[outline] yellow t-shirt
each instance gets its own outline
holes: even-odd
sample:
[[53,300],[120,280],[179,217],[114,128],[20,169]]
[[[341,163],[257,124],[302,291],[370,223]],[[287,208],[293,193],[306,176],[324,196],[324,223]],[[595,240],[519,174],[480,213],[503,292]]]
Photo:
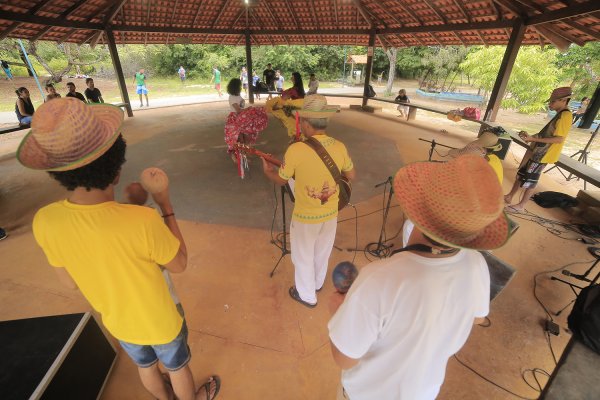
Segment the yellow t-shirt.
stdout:
[[503,168],[501,160],[496,155],[492,154],[488,154],[487,157],[488,164],[490,165],[496,174],[498,178],[501,185],[502,185],[503,181]]
[[49,263],[55,267],[64,267],[94,309],[100,313],[105,326],[118,340],[141,345],[156,345],[170,343],[180,332],[183,320],[176,308],[158,264],[166,264],[173,260],[179,249],[179,241],[170,231],[156,211],[147,207],[116,203],[112,201],[94,205],[76,205],[65,199],[42,208],[36,213],[33,223],[33,232],[36,240],[45,253]]
[[570,129],[572,124],[572,113],[566,111],[561,113],[560,117],[555,121],[554,131],[552,135],[547,137],[554,137],[558,136],[565,137],[565,140],[561,143],[555,143],[551,144],[547,152],[541,160],[541,163],[554,163],[559,160],[561,153]]
[[[279,176],[288,181],[291,177],[295,177],[295,204],[292,218],[303,223],[320,223],[335,217],[338,213],[339,189],[329,171],[322,160],[312,148],[303,142],[298,142],[291,145],[285,153],[283,166],[279,170]],[[349,171],[353,169],[353,164],[343,143],[325,135],[313,135],[322,144],[341,171]]]

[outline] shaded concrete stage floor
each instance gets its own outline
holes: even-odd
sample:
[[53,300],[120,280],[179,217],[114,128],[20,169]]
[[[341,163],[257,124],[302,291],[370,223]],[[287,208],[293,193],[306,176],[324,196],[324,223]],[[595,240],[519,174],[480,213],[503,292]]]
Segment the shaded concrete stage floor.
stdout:
[[[319,296],[319,305],[312,311],[291,300],[286,291],[293,282],[293,266],[286,256],[272,279],[268,276],[281,252],[270,243],[274,201],[273,188],[262,175],[260,159],[252,158],[250,177],[240,180],[223,144],[223,122],[227,113],[226,104],[207,104],[136,112],[136,117],[125,122],[124,135],[130,145],[118,193],[148,165],[163,167],[170,175],[173,204],[189,250],[189,267],[183,274],[172,274],[190,329],[191,367],[198,384],[215,372],[224,379],[220,399],[334,399],[340,373],[331,358],[326,325],[329,318],[327,303],[333,288],[329,278]],[[532,295],[533,274],[575,261],[591,260],[582,244],[557,237],[535,223],[519,220],[521,227],[511,242],[493,254],[516,268],[516,276],[492,303],[489,328],[475,327],[459,358],[488,378],[521,395],[533,398],[538,395],[521,380],[521,370],[536,367],[552,371],[554,364],[540,323],[546,316]],[[330,265],[354,258],[360,268],[368,262],[365,253],[346,250],[377,241],[381,227],[383,194],[372,186],[391,175],[404,163],[427,159],[428,145],[417,138],[435,139],[453,147],[468,142],[474,134],[448,128],[448,133],[437,132],[424,122],[404,123],[397,119],[344,110],[332,120],[330,134],[345,142],[356,164],[358,175],[353,196],[359,220],[350,206],[342,212]],[[4,320],[85,311],[91,309],[80,293],[61,287],[33,238],[30,227],[32,215],[41,206],[64,196],[64,191],[44,173],[24,170],[13,158],[0,161],[0,225],[8,228],[11,236],[0,244],[0,318]],[[451,359],[439,399],[504,399],[513,397],[488,383]],[[151,399],[142,386],[134,365],[122,351],[104,393],[103,399]],[[538,282],[538,295],[548,308],[555,311],[573,299],[569,288],[542,276]],[[268,130],[260,137],[258,149],[281,156],[288,140],[278,121],[271,120]],[[397,247],[400,243],[401,211],[393,200],[385,233]],[[528,209],[547,218],[569,220],[561,211],[543,210],[532,204]],[[510,156],[505,164],[505,192],[512,184],[516,164]],[[558,358],[569,336],[564,332],[551,342]],[[565,190],[544,175],[539,190]],[[281,231],[279,214],[275,224],[275,234]],[[564,328],[566,312],[556,320]],[[572,268],[578,273],[588,267],[583,264]]]

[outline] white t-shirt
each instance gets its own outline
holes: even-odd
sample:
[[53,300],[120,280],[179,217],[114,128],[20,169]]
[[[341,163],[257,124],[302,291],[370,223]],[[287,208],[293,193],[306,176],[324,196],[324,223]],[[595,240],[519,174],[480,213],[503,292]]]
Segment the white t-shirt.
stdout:
[[319,82],[317,80],[311,81],[309,79],[309,83],[308,85],[309,89],[308,94],[316,94],[319,86]]
[[281,89],[283,89],[284,83],[285,78],[281,75],[279,75],[278,79],[276,81],[276,88]]
[[434,400],[443,382],[448,359],[464,345],[470,333],[476,317],[484,317],[489,313],[490,290],[490,280],[488,268],[484,258],[479,252],[471,250],[461,250],[457,255],[444,258],[426,258],[410,252],[399,253],[389,258],[373,262],[362,269],[347,295],[345,300],[328,324],[330,338],[337,348],[348,357],[360,360],[358,364],[342,373],[342,384],[351,400]]
[[233,104],[238,104],[241,109],[243,109],[245,106],[245,100],[240,96],[229,95],[229,102],[230,108],[232,112],[237,112],[237,111],[233,106]]

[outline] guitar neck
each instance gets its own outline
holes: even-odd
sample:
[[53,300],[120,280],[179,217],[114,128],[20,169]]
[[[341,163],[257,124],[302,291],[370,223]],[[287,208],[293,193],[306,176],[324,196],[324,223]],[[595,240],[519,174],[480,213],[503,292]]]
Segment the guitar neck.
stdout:
[[249,147],[240,147],[239,149],[244,152],[253,154],[265,159],[268,162],[275,165],[276,166],[281,167],[283,163],[271,155]]

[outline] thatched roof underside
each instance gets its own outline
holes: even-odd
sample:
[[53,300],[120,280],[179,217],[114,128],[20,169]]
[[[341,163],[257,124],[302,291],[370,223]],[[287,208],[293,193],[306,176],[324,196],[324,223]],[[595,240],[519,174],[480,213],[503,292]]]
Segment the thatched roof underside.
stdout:
[[582,45],[589,41],[600,41],[600,0],[328,0],[250,0],[248,7],[243,0],[4,0],[0,4],[0,39],[7,37],[81,43],[102,43],[105,39],[103,30],[110,29],[114,32],[117,43],[165,44],[182,43],[206,43],[228,45],[244,45],[245,33],[249,29],[252,45],[367,45],[370,31],[376,33],[376,46],[389,47],[456,45],[502,45],[508,42],[513,24],[521,20],[527,27],[523,44],[556,44],[560,47],[573,43]]

